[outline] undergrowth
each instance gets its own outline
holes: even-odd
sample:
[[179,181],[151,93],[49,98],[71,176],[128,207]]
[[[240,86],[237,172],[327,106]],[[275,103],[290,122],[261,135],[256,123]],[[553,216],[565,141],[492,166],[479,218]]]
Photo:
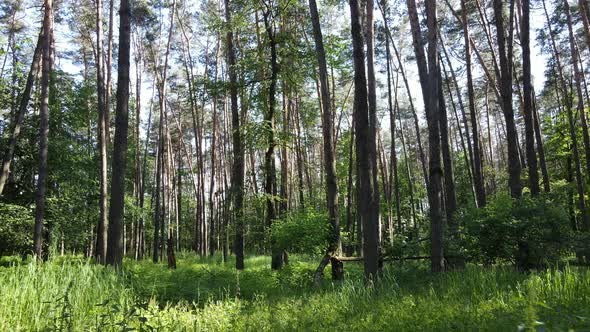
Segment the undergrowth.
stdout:
[[342,330],[346,331],[497,330],[577,330],[590,328],[590,275],[586,268],[568,266],[525,274],[508,267],[491,267],[469,266],[464,270],[432,275],[425,265],[406,263],[386,266],[381,281],[368,287],[363,280],[361,266],[355,263],[346,263],[346,282],[335,284],[327,279],[319,290],[312,285],[311,278],[317,262],[306,257],[294,256],[290,265],[278,272],[271,271],[269,258],[260,256],[246,258],[247,269],[238,273],[233,267],[233,262],[223,263],[219,257],[198,258],[190,254],[180,254],[177,270],[168,270],[164,265],[126,260],[121,273],[79,258],[57,258],[42,264],[31,262],[0,268],[0,331],[76,331],[89,330],[112,331],[257,331]]

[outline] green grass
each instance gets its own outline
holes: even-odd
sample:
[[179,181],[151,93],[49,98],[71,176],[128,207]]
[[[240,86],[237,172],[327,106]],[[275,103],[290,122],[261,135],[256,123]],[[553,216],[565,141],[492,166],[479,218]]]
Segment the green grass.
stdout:
[[266,257],[249,257],[246,261],[247,269],[239,274],[233,269],[233,262],[223,264],[218,257],[201,259],[189,254],[180,254],[177,270],[168,270],[164,265],[125,260],[123,274],[81,259],[57,258],[45,264],[28,263],[9,267],[0,267],[0,331],[90,330],[111,331],[139,330],[180,331],[310,331],[339,330],[343,331],[508,330],[537,327],[552,331],[590,330],[590,274],[586,268],[570,267],[526,274],[517,272],[508,267],[485,268],[471,265],[466,270],[434,275],[429,273],[426,264],[389,264],[380,283],[368,287],[363,282],[361,264],[346,263],[346,282],[333,285],[327,278],[321,289],[313,288],[310,279],[317,262],[309,258],[294,256],[290,265],[278,273],[269,270],[270,260]]

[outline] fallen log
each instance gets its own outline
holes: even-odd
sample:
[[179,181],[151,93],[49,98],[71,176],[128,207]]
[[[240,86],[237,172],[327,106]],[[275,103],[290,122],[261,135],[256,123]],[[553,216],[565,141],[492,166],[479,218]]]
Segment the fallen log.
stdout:
[[[418,260],[429,259],[432,257],[428,256],[411,256],[407,257],[387,257],[383,258],[383,261],[391,261],[410,260]],[[337,259],[343,262],[348,262],[363,261],[365,257],[337,257]],[[448,256],[444,258],[454,258],[454,256]]]

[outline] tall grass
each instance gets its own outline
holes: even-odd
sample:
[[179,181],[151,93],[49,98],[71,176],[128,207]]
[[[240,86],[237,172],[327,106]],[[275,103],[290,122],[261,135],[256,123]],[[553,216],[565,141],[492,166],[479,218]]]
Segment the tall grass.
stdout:
[[386,331],[509,330],[542,328],[546,330],[590,329],[590,275],[585,268],[566,267],[528,274],[524,274],[507,267],[484,268],[473,265],[461,271],[432,275],[421,264],[389,265],[385,270],[381,282],[368,286],[363,282],[361,266],[353,263],[346,266],[347,280],[340,284],[332,284],[328,279],[321,289],[314,288],[310,281],[316,262],[302,257],[293,257],[292,264],[279,272],[270,271],[268,257],[251,257],[246,260],[247,269],[237,274],[231,263],[221,263],[220,258],[199,259],[190,255],[181,255],[177,270],[171,271],[163,265],[141,262],[126,261],[123,273],[82,260],[54,260],[43,264],[31,263],[0,269],[0,331],[90,330],[111,331],[135,330],[184,331],[320,331],[333,330],[356,331]]

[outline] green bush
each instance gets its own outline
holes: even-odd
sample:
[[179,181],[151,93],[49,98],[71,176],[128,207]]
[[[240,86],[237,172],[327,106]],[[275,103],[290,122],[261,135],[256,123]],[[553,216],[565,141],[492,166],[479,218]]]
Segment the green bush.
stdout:
[[568,252],[571,236],[571,228],[565,209],[557,202],[547,197],[531,198],[526,197],[519,200],[514,200],[507,195],[499,195],[490,200],[486,208],[464,210],[459,213],[459,220],[464,227],[464,233],[463,244],[469,259],[488,264],[500,262],[511,262],[524,269],[539,267],[556,262]]
[[34,218],[32,212],[29,208],[17,205],[0,203],[0,256],[12,254],[22,254],[33,247],[32,237],[34,222]]
[[270,236],[278,248],[284,249],[291,253],[301,253],[317,255],[322,253],[326,250],[329,233],[329,227],[326,214],[310,210],[289,214],[282,219],[276,220],[272,225],[270,229]]

